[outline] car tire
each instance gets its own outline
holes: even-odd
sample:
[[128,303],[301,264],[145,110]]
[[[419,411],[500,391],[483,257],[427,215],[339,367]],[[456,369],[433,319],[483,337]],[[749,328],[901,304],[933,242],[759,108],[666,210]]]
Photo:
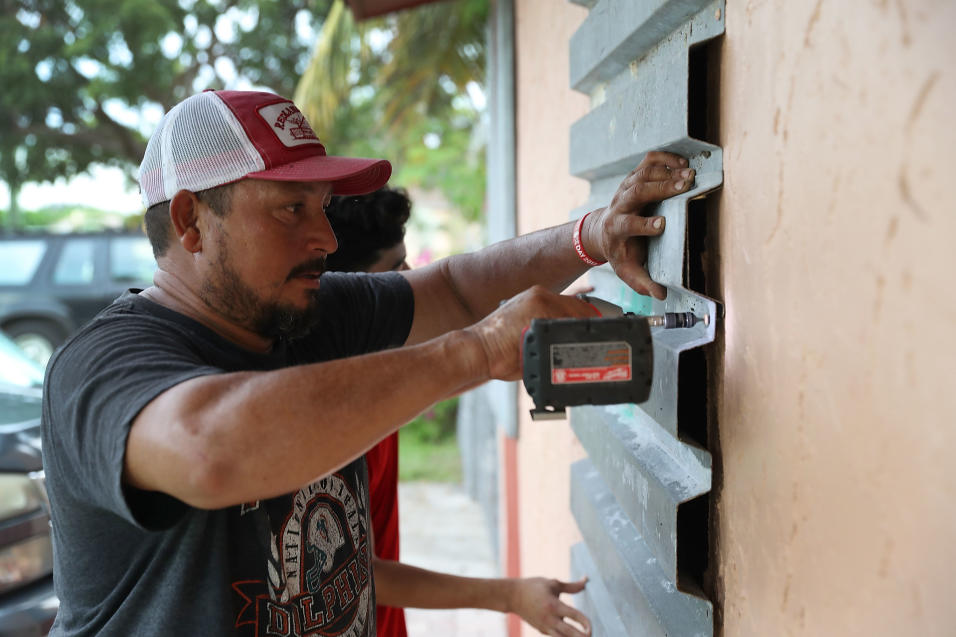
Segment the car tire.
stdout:
[[22,319],[7,323],[2,330],[26,353],[28,357],[45,367],[54,350],[66,339],[66,335],[60,327],[50,321],[39,319]]

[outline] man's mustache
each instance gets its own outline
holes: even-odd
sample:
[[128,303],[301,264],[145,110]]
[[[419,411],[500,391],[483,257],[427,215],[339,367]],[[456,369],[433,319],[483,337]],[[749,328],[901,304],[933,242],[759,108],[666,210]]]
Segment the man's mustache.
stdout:
[[326,261],[325,257],[319,257],[300,264],[293,269],[288,276],[286,280],[290,280],[299,276],[304,275],[318,274],[320,275],[326,271]]

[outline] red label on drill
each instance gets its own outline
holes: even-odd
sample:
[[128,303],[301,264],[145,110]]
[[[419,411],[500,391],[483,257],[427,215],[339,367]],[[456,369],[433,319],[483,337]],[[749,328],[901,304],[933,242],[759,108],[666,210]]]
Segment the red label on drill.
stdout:
[[627,381],[631,380],[631,368],[628,364],[618,366],[594,368],[561,368],[552,370],[552,384],[560,384],[606,382]]
[[615,342],[575,343],[551,344],[551,384],[563,384],[630,381],[632,377],[632,365],[631,346],[626,342],[619,341]]

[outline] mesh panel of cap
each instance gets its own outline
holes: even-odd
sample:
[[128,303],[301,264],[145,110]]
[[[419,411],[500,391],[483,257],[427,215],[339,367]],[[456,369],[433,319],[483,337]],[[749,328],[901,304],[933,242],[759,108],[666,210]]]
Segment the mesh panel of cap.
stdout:
[[259,154],[249,141],[241,126],[227,106],[212,92],[205,92],[187,98],[168,112],[149,141],[140,170],[140,182],[144,204],[147,208],[154,204],[168,200],[179,190],[199,191],[237,180],[252,172],[263,170],[265,166]]

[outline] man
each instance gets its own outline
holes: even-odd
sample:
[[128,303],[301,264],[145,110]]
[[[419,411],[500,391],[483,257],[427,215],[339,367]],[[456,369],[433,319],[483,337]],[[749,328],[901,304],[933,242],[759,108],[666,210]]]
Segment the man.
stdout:
[[364,272],[376,273],[408,270],[407,251],[404,239],[406,224],[410,217],[412,203],[404,190],[385,187],[363,196],[334,197],[326,213],[337,240],[338,248],[326,258],[326,266],[329,271]]
[[569,619],[587,628],[583,615],[556,599],[564,587],[555,581],[538,589],[533,600],[513,592],[497,598],[481,583],[453,589],[435,587],[415,569],[387,562],[372,572],[363,452],[428,406],[493,378],[513,380],[520,376],[520,335],[533,317],[590,317],[588,304],[556,293],[601,259],[609,258],[618,275],[639,292],[666,293],[646,275],[644,237],[661,233],[663,220],[641,217],[642,205],[687,190],[694,175],[679,156],[653,152],[623,183],[610,205],[580,220],[407,272],[372,275],[323,273],[325,258],[337,245],[324,213],[331,195],[374,191],[386,183],[391,171],[386,161],[330,157],[293,102],[266,92],[212,91],[189,97],[166,114],[149,142],[139,176],[158,267],[152,287],[122,296],[56,354],[49,366],[43,408],[44,460],[52,511],[56,591],[62,600],[53,635],[371,635],[376,601],[402,607],[427,599],[433,607],[472,606],[519,612],[544,633],[582,636]]
[[[335,197],[326,213],[338,241],[338,249],[327,257],[326,266],[329,271],[348,271],[381,272],[408,270],[406,245],[404,241],[405,227],[411,212],[411,202],[404,190],[385,187],[365,196]],[[398,431],[386,437],[365,454],[368,471],[370,509],[373,532],[375,557],[385,560],[398,561],[400,557],[398,485]],[[403,609],[379,605],[376,610],[377,637],[406,637],[407,631]],[[486,580],[480,583],[500,597],[509,589],[529,589],[522,595],[530,597],[543,584],[537,577],[518,580]],[[476,581],[423,570],[418,576],[430,578],[437,587],[473,586]],[[562,585],[568,593],[583,589],[584,582]],[[376,568],[383,568],[375,559]]]
[[[408,271],[406,246],[404,241],[405,225],[410,217],[411,203],[404,191],[385,187],[363,196],[334,197],[326,213],[338,242],[338,249],[327,257],[326,266],[329,271],[364,272]],[[375,558],[394,561],[400,560],[398,482],[398,431],[386,437],[365,453],[368,474],[370,511]],[[376,609],[376,628],[378,637],[406,637],[407,631],[403,608],[378,605]]]

